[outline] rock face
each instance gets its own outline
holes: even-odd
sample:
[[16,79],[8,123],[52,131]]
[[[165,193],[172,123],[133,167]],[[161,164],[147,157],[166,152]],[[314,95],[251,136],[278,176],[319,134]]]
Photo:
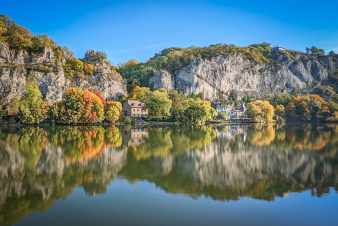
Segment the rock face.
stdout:
[[81,74],[71,77],[65,75],[65,71],[63,66],[68,58],[75,58],[63,49],[60,58],[53,48],[45,47],[40,53],[32,53],[25,50],[14,50],[9,48],[6,44],[0,43],[0,84],[1,104],[9,104],[15,98],[20,98],[25,91],[26,82],[34,80],[38,82],[42,93],[49,102],[55,102],[61,100],[64,91],[70,87],[78,87],[94,89],[100,91],[105,98],[114,98],[120,95],[126,95],[126,86],[120,74],[114,70],[112,65],[106,60],[98,62],[92,63],[93,69],[93,74],[89,75]]
[[189,64],[173,72],[170,72],[162,69],[155,72],[150,80],[150,85],[156,88],[172,88],[180,90],[187,94],[201,94],[206,98],[212,100],[234,92],[240,96],[247,95],[253,95],[261,97],[285,91],[296,91],[314,87],[328,82],[330,76],[334,76],[338,69],[338,55],[334,54],[323,56],[294,52],[292,56],[286,50],[279,48],[273,48],[268,62],[260,63],[254,61],[242,53],[234,53],[226,55],[215,56],[209,59],[197,58],[193,59]]

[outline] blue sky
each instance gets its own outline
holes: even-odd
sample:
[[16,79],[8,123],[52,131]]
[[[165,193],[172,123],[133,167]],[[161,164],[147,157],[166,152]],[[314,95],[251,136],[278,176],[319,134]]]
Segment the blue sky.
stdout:
[[18,23],[28,28],[36,34],[47,34],[59,44],[72,50],[78,57],[82,57],[86,49],[95,49],[105,51],[114,64],[122,63],[130,59],[146,60],[164,48],[173,47],[205,46],[217,43],[229,43],[243,46],[255,43],[266,42],[302,51],[306,47],[314,45],[329,50],[338,50],[338,0],[325,0],[321,1],[305,0],[269,0],[242,0],[184,1],[170,0],[166,1],[156,0],[151,1],[143,0],[134,1],[92,0],[57,0],[53,1],[39,0],[0,0],[0,14],[8,15]]

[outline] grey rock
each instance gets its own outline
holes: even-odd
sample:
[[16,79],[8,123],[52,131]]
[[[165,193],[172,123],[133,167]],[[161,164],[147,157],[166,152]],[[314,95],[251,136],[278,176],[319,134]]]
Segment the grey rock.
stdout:
[[66,77],[62,66],[66,58],[72,55],[65,50],[62,59],[57,59],[56,54],[52,48],[47,47],[40,53],[29,53],[23,50],[11,50],[6,44],[0,43],[0,104],[8,104],[15,98],[19,99],[24,94],[27,81],[36,81],[39,85],[41,92],[48,102],[52,103],[61,100],[64,92],[67,88],[74,87],[78,87],[94,89],[100,91],[105,98],[113,99],[121,95],[126,95],[126,85],[120,74],[114,70],[112,65],[106,61],[94,63],[94,75],[87,75],[79,74],[77,78],[70,78]]
[[191,61],[191,63],[173,72],[166,71],[162,69],[153,73],[150,84],[155,88],[171,88],[180,90],[187,94],[201,94],[204,98],[212,100],[228,95],[232,92],[237,92],[239,96],[252,95],[262,97],[286,91],[298,91],[306,88],[310,88],[327,82],[329,77],[338,70],[338,55],[318,56],[298,52],[292,58],[284,50],[274,49],[271,54],[270,61],[265,63],[258,63],[242,54],[238,53],[213,57],[209,59],[198,58]]

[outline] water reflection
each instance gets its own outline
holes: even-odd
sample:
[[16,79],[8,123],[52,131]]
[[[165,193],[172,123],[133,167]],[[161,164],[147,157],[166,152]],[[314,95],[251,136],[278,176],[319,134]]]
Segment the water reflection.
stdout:
[[289,127],[277,129],[273,127],[234,126],[219,128],[209,127],[195,130],[164,128],[138,128],[68,127],[36,128],[25,128],[15,132],[3,128],[0,133],[0,224],[11,224],[34,211],[46,210],[58,199],[66,197],[77,187],[82,187],[89,196],[105,192],[115,177],[120,176],[130,181],[145,180],[155,184],[166,192],[185,194],[193,197],[206,196],[219,200],[235,200],[245,196],[272,201],[276,196],[283,196],[292,191],[303,191],[309,189],[317,196],[327,193],[330,187],[338,188],[338,158],[337,154],[338,138],[338,127]]

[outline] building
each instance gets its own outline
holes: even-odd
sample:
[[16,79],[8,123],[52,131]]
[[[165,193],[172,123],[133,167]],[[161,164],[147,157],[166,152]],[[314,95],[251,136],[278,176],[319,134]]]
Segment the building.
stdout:
[[214,106],[217,112],[220,113],[225,113],[226,117],[226,120],[237,120],[246,119],[246,109],[247,111],[245,104],[242,103],[239,107],[237,107],[233,105],[223,105],[220,103],[215,103]]
[[124,103],[123,110],[125,115],[130,117],[137,118],[144,118],[148,117],[148,110],[145,105],[145,103],[135,100],[129,100]]
[[229,113],[230,113],[230,120],[237,120],[242,119],[246,117],[246,108],[244,104],[240,104],[242,105],[239,107],[235,107],[231,109]]

